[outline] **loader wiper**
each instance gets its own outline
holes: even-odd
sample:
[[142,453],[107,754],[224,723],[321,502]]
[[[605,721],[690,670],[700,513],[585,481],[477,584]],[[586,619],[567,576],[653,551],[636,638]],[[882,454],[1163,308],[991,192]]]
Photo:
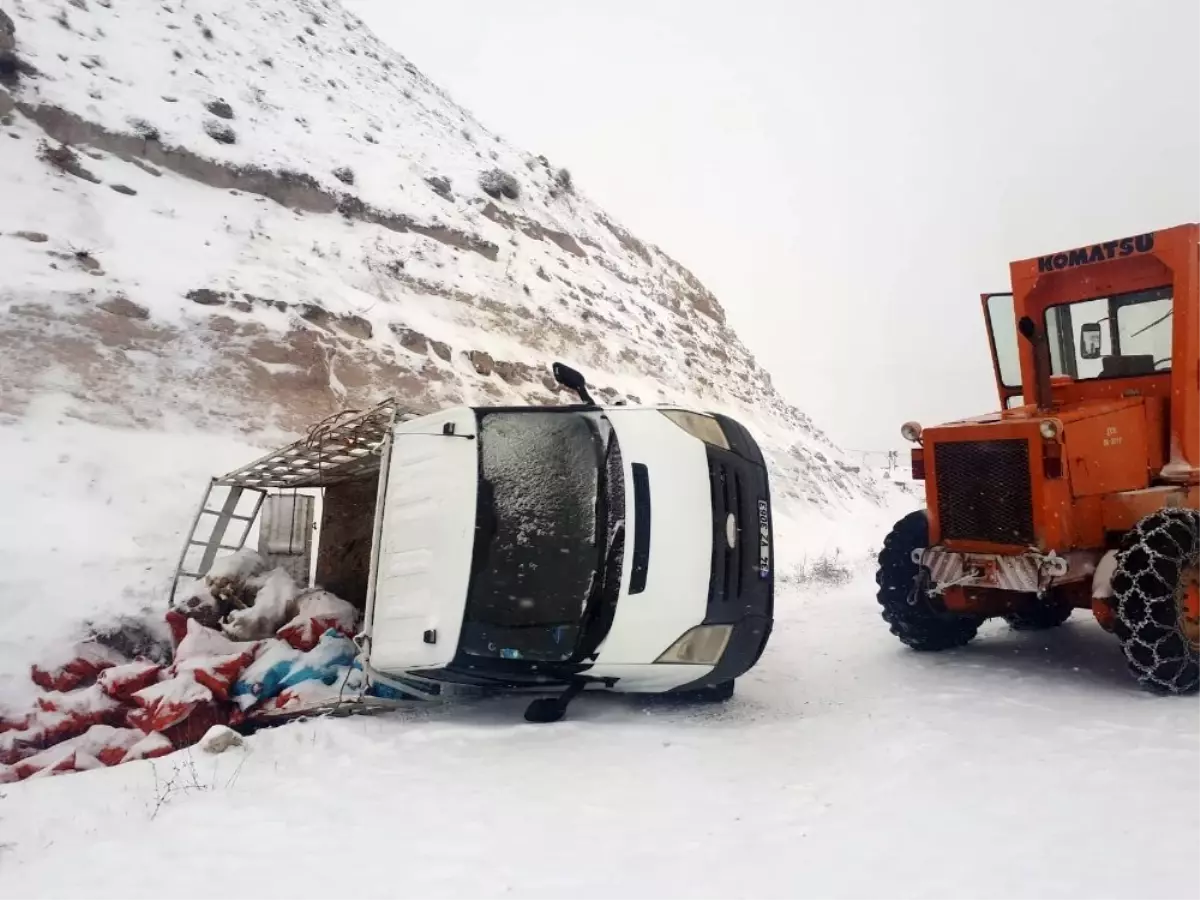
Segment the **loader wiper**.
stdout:
[[1155,321],[1150,323],[1128,337],[1131,339],[1144,333],[1169,318],[1173,315],[1173,308],[1164,315]]

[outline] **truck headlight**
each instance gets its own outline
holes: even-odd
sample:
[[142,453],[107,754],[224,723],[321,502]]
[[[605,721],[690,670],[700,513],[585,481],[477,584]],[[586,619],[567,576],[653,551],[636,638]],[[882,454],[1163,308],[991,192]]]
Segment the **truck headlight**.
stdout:
[[1057,422],[1053,420],[1047,419],[1041,421],[1039,425],[1039,431],[1042,437],[1047,440],[1053,440],[1059,435],[1059,428]]
[[705,443],[729,450],[730,446],[721,426],[715,418],[698,413],[682,410],[659,410],[663,415],[686,432]]
[[733,625],[702,625],[688,631],[655,660],[656,663],[690,664],[697,665],[716,665],[722,657],[731,635]]

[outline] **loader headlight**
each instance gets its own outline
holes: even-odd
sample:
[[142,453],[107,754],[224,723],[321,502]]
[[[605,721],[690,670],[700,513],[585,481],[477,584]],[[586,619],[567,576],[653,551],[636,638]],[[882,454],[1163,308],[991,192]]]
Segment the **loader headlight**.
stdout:
[[663,415],[686,432],[705,443],[729,450],[730,446],[722,428],[717,420],[710,416],[684,410],[659,410]]
[[1059,427],[1056,421],[1047,419],[1040,422],[1039,427],[1039,431],[1042,437],[1047,440],[1053,440],[1057,438],[1059,433]]
[[732,632],[733,625],[703,625],[690,630],[681,637],[654,662],[659,663],[690,664],[699,665],[716,665],[722,657]]
[[921,425],[914,421],[910,421],[903,424],[901,428],[901,435],[905,440],[916,443],[920,441],[923,430]]

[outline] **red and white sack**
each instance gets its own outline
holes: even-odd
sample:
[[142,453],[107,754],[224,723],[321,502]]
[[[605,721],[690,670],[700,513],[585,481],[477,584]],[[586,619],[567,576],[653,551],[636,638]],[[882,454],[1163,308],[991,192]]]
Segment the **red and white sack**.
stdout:
[[277,632],[276,636],[290,644],[294,648],[305,651],[313,650],[323,634],[331,628],[349,637],[355,635],[360,613],[354,606],[330,592],[320,589],[314,589],[299,595],[296,599],[296,615]]
[[[91,727],[84,733],[62,741],[30,755],[14,764],[13,768],[20,778],[29,777],[49,765],[60,765],[60,771],[71,771],[114,765],[121,763],[130,749],[146,738],[146,734],[139,730],[99,724]],[[69,765],[61,762],[71,753],[75,754],[74,759]]]
[[233,654],[249,654],[252,658],[259,646],[259,641],[235,641],[215,629],[207,627],[195,620],[187,620],[186,625],[186,633],[178,645],[174,656],[176,664],[197,657],[223,656]]
[[151,759],[163,756],[173,752],[175,747],[165,735],[153,731],[131,747],[123,757],[122,762],[129,762],[144,759]]
[[82,642],[31,667],[31,677],[34,683],[48,691],[68,691],[94,682],[101,670],[127,662],[120,654],[100,644],[93,642]]
[[12,764],[38,752],[85,733],[93,726],[103,724],[118,725],[124,717],[124,710],[121,704],[104,694],[97,684],[77,691],[47,693],[37,699],[37,708],[30,714],[26,728],[0,733],[0,764]]
[[74,748],[68,747],[51,747],[25,759],[15,764],[13,770],[19,780],[30,778],[36,776],[48,776],[77,771],[76,764],[76,752]]
[[165,738],[169,740],[174,747],[181,748],[195,745],[214,725],[228,725],[230,718],[230,708],[228,704],[214,702],[198,705],[186,718],[166,729],[163,733]]
[[30,723],[31,714],[27,713],[18,715],[10,712],[0,714],[0,734],[11,731],[16,731],[26,729]]
[[97,683],[104,693],[115,700],[129,703],[136,692],[157,683],[164,667],[150,662],[133,662],[103,670],[97,677]]
[[66,692],[51,691],[36,697],[36,705],[39,711],[61,713],[82,717],[93,717],[97,720],[93,724],[101,722],[107,718],[120,717],[121,703],[104,692],[99,683],[88,687]]
[[171,669],[176,676],[189,675],[197,682],[210,690],[214,698],[223,702],[229,700],[232,687],[238,677],[254,659],[252,651],[243,653],[220,656],[197,656],[176,663]]
[[198,706],[215,704],[211,689],[196,681],[191,672],[186,672],[137,692],[132,697],[138,708],[129,711],[127,717],[128,724],[145,732],[163,732],[186,719]]
[[134,728],[120,728],[104,725],[95,725],[84,734],[65,742],[64,746],[70,746],[96,759],[107,767],[122,763],[130,749],[146,738],[146,733]]
[[39,751],[44,746],[41,742],[43,731],[33,726],[31,716],[31,723],[24,728],[10,731],[0,734],[0,765],[10,766]]
[[209,689],[215,698],[221,701],[228,701],[232,686],[238,677],[254,658],[259,642],[236,642],[191,620],[188,625],[187,635],[178,647],[175,664],[169,669],[172,676],[190,675],[195,681]]

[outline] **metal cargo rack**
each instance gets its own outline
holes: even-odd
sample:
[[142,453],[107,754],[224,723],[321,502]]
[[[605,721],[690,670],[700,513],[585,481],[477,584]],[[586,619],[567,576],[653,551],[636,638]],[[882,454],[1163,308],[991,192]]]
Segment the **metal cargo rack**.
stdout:
[[[170,593],[170,603],[174,602],[181,580],[200,578],[210,570],[220,550],[235,552],[243,550],[268,492],[324,488],[331,485],[376,475],[380,467],[380,454],[395,422],[415,415],[403,410],[393,397],[365,411],[347,410],[329,417],[310,428],[307,436],[220,477],[214,478],[208,483],[176,566]],[[192,564],[198,552],[200,559]]]

